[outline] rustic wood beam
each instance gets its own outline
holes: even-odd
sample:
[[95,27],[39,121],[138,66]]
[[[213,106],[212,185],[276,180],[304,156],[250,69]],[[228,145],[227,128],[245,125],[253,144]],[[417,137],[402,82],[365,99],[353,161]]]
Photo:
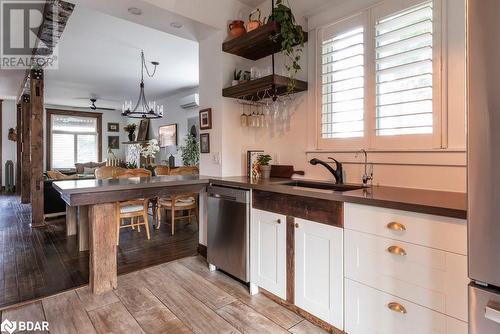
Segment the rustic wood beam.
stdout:
[[21,195],[21,173],[22,167],[21,169],[22,163],[22,113],[21,104],[17,102],[16,107],[16,122],[17,120],[16,127],[17,139],[16,144],[17,148],[16,153],[16,195],[19,196]]
[[44,90],[43,69],[33,69],[30,74],[31,100],[31,193],[32,215],[32,227],[45,226],[44,217],[44,187],[43,164],[44,145],[43,130],[44,98]]
[[31,112],[30,95],[23,95],[21,100],[22,126],[22,160],[21,183],[21,203],[30,203],[31,198],[30,194],[31,186],[31,141],[30,143],[31,133],[30,129],[31,121]]

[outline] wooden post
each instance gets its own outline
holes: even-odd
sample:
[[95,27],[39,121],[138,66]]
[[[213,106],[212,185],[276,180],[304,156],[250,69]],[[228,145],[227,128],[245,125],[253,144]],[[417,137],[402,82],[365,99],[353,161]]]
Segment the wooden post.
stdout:
[[77,234],[77,222],[78,208],[79,207],[66,205],[66,218],[65,216],[66,222],[66,235],[68,236],[72,236]]
[[19,102],[16,106],[17,120],[16,128],[17,138],[16,147],[17,145],[16,166],[16,193],[19,197],[21,194],[21,183],[22,149],[22,118],[21,105]]
[[89,248],[89,211],[88,206],[78,206],[78,237],[79,251],[87,251]]
[[98,294],[108,292],[117,287],[117,269],[116,246],[116,203],[107,203],[103,204],[89,205],[90,248],[89,263],[90,263],[89,278],[89,285],[92,292]]
[[3,180],[3,168],[2,149],[2,136],[3,138],[2,129],[3,125],[2,120],[2,111],[3,101],[4,100],[0,99],[0,191],[2,190]]
[[30,129],[31,121],[31,113],[30,96],[26,94],[22,96],[21,108],[22,110],[22,160],[21,183],[21,203],[30,203],[31,177],[31,141],[30,143],[31,133]]
[[44,148],[43,141],[43,124],[44,102],[44,92],[43,69],[32,69],[30,75],[31,103],[31,193],[32,215],[32,227],[45,226],[44,217],[44,190],[43,161]]

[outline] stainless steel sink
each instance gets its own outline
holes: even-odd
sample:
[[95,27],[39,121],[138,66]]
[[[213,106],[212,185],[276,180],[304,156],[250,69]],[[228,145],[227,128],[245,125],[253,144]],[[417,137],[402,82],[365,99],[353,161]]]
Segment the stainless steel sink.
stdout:
[[325,183],[306,181],[302,181],[298,180],[281,184],[296,187],[315,189],[328,190],[343,192],[348,191],[363,189],[364,187],[363,185],[353,184],[341,184]]

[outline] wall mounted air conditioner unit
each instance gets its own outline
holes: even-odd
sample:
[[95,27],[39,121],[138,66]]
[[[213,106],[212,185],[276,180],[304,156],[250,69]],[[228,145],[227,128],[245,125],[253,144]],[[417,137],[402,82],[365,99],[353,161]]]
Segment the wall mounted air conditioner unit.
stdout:
[[180,107],[184,109],[190,109],[194,108],[199,107],[199,94],[190,94],[192,95],[184,96],[186,97],[180,99]]

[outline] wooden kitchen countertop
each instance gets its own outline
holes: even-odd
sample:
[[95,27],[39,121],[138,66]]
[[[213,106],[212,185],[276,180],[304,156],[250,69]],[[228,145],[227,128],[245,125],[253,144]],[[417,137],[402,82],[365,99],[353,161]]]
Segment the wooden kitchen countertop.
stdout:
[[324,199],[335,201],[354,203],[402,210],[450,217],[464,219],[467,217],[467,197],[465,193],[428,190],[396,187],[376,186],[364,189],[355,190],[344,192],[337,192],[330,190],[317,190],[307,189],[282,184],[292,181],[291,179],[281,179],[277,178],[265,180],[261,179],[254,181],[247,177],[233,177],[215,178],[211,177],[210,182],[215,185],[222,185],[280,193]]

